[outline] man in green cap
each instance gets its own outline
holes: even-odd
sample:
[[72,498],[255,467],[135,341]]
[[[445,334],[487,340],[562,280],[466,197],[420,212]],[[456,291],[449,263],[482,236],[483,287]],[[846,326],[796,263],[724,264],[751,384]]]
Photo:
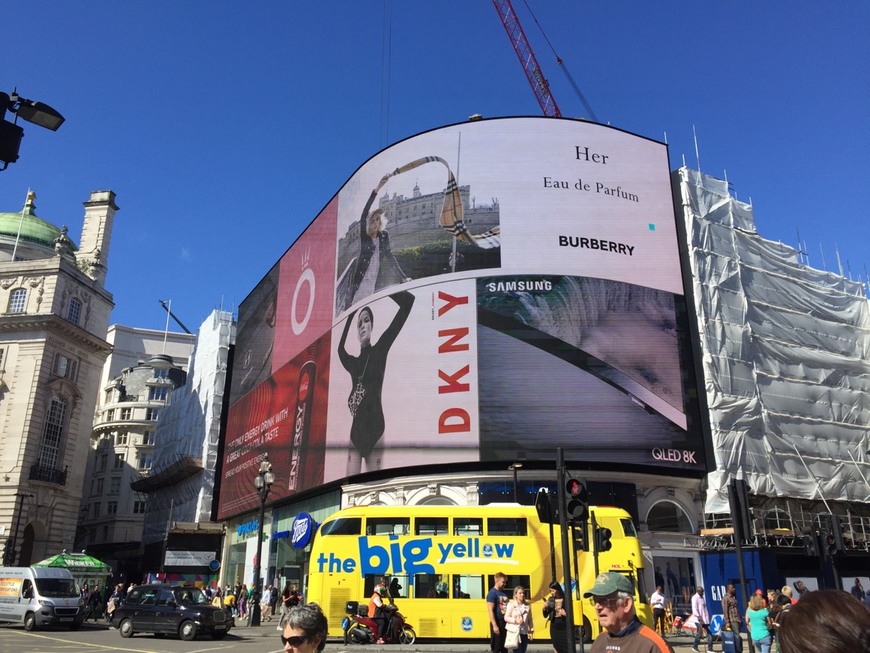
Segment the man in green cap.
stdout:
[[655,630],[641,623],[637,617],[633,599],[634,593],[633,582],[626,576],[617,572],[607,572],[599,575],[591,589],[584,593],[584,598],[591,598],[601,627],[603,631],[594,641],[591,648],[591,653],[608,652],[631,653],[673,653],[673,649]]

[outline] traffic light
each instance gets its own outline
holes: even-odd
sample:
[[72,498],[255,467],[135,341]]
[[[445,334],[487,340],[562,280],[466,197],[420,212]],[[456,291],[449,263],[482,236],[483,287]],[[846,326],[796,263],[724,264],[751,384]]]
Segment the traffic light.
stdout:
[[838,516],[829,513],[819,515],[820,521],[822,526],[821,535],[822,552],[825,557],[831,558],[845,553],[845,543],[843,537],[842,526]]
[[535,506],[539,521],[543,524],[555,524],[559,523],[558,508],[556,497],[545,488],[540,488],[537,494],[535,502]]
[[576,524],[585,524],[588,516],[588,493],[585,484],[580,480],[573,478],[569,478],[566,482],[565,488],[566,502],[566,518],[569,523]]
[[572,527],[573,533],[573,539],[575,543],[575,551],[589,551],[589,546],[587,530],[587,524],[582,524],[577,526]]
[[600,552],[604,552],[608,551],[612,548],[612,544],[611,540],[612,532],[609,528],[596,526],[595,531],[595,536],[596,550]]

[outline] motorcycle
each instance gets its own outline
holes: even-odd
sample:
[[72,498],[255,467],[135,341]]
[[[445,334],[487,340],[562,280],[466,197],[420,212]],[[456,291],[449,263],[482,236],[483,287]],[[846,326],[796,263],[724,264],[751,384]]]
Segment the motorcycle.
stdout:
[[348,601],[346,605],[346,615],[342,621],[345,644],[364,644],[377,643],[380,639],[385,644],[396,643],[410,645],[416,641],[416,634],[413,628],[399,611],[395,604],[384,607],[384,617],[387,621],[386,633],[380,633],[381,622],[377,619],[368,617],[367,609],[356,601]]

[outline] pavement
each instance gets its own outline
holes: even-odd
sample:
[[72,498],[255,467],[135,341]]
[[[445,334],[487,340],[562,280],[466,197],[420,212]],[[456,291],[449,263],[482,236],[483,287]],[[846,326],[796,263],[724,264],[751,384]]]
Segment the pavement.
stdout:
[[[429,640],[418,638],[414,645],[345,645],[342,638],[330,638],[324,653],[334,653],[338,651],[360,650],[369,647],[373,650],[396,650],[402,653],[489,653],[488,641],[479,640]],[[273,618],[271,622],[265,621],[259,626],[248,626],[246,621],[236,617],[235,630],[247,637],[279,637],[278,618]],[[692,653],[693,635],[673,635],[666,638],[676,653]],[[534,641],[528,646],[527,653],[553,653],[553,649],[548,639],[541,641]],[[722,653],[721,642],[715,641],[713,647],[708,652],[702,640],[699,650],[703,653]],[[743,652],[748,653],[748,647],[745,634],[743,637]],[[588,653],[591,645],[587,644],[583,649]],[[578,642],[577,651],[581,650]]]

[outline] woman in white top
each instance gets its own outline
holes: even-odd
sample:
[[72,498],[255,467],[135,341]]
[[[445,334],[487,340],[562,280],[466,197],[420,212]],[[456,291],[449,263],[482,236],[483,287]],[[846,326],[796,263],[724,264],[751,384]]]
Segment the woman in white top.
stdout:
[[525,653],[529,642],[532,640],[534,630],[533,619],[530,607],[525,601],[525,589],[521,586],[515,586],[513,594],[513,598],[507,605],[505,613],[505,624],[517,624],[520,629],[520,639],[519,646],[515,649],[517,653]]

